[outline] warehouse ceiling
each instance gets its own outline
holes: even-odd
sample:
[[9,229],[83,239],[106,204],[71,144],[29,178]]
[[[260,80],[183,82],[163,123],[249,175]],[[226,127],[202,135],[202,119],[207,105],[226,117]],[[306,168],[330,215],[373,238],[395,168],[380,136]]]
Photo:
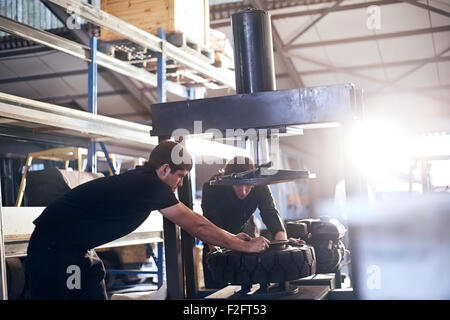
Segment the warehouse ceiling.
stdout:
[[[401,118],[418,124],[419,128],[428,130],[432,127],[450,130],[450,1],[434,0],[420,1],[299,1],[307,4],[287,8],[282,5],[291,1],[271,1],[249,0],[244,2],[224,4],[213,8],[211,14],[211,26],[227,34],[230,39],[232,35],[231,28],[227,15],[248,5],[270,10],[272,21],[277,79],[277,89],[286,89],[301,86],[309,87],[347,82],[352,82],[364,90],[365,108],[369,113],[390,118]],[[274,7],[277,2],[279,8]]]
[[[277,89],[317,86],[351,82],[365,91],[365,106],[369,113],[397,118],[416,123],[433,125],[436,130],[450,130],[450,0],[400,1],[383,0],[375,1],[347,0],[328,1],[316,0],[265,1],[261,0],[221,1],[210,2],[219,4],[210,6],[211,27],[223,32],[228,36],[232,45],[230,15],[251,6],[269,10],[272,17],[277,85]],[[15,48],[4,46],[0,53],[0,91],[8,93],[87,111],[87,63],[59,52],[41,47],[15,43]],[[99,69],[98,113],[127,120],[144,122],[150,120],[149,104],[155,101],[155,89],[133,80],[128,80],[108,70]],[[230,90],[208,90],[207,96],[233,94]],[[73,39],[83,43],[79,36],[71,34]],[[431,126],[424,125],[425,130],[431,130]],[[168,100],[177,99],[169,94]]]

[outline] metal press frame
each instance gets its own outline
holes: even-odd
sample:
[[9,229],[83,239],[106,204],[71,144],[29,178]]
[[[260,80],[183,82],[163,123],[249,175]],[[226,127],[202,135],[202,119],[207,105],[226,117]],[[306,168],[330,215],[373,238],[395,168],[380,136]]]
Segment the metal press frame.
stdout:
[[[357,122],[362,119],[362,91],[350,83],[346,84],[275,91],[274,82],[269,81],[274,72],[267,67],[268,62],[273,65],[271,40],[267,17],[258,16],[262,12],[248,10],[239,23],[240,13],[235,14],[235,25],[239,24],[250,34],[242,35],[238,30],[238,45],[235,38],[235,48],[243,47],[239,52],[235,52],[236,84],[238,95],[166,103],[163,101],[152,105],[153,124],[151,134],[162,139],[170,138],[175,130],[182,128],[189,134],[195,134],[195,121],[201,121],[203,130],[214,129],[222,132],[239,129],[276,129],[282,132],[289,126],[323,128],[335,127],[337,122],[343,131],[344,147],[344,174],[347,196],[358,196],[362,195],[364,182],[360,173],[356,167],[350,164],[350,153],[352,129]],[[195,271],[192,261],[193,249],[193,241],[188,237],[179,237],[179,228],[168,221],[164,224],[166,251],[167,271],[168,297],[174,299],[186,298],[193,299],[199,297]],[[189,183],[185,183],[179,192],[188,205],[192,199],[192,192],[188,190]],[[241,56],[245,57],[242,61],[248,65],[239,65]],[[252,34],[251,25],[259,32]],[[267,34],[260,34],[262,29],[267,30]]]

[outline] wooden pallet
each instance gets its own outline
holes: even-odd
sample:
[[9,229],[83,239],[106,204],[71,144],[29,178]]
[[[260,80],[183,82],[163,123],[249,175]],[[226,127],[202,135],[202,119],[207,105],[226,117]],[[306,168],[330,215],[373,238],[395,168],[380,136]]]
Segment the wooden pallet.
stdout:
[[[218,50],[214,50],[194,41],[185,32],[172,32],[166,35],[166,40],[173,45],[188,53],[201,59],[207,63],[219,68],[234,70],[234,66],[233,59],[228,56],[225,51],[220,51],[224,45],[224,41],[215,46]],[[108,42],[100,42],[99,47],[100,51],[113,56],[121,60],[126,61],[138,67],[145,68],[148,72],[156,73],[157,63],[157,55],[149,50],[142,48],[127,40],[117,40]],[[188,87],[203,86],[212,89],[217,89],[221,87],[211,79],[202,75],[175,61],[167,60],[167,68],[166,75],[168,80],[179,83]],[[135,59],[138,55],[143,55],[142,59]]]
[[199,57],[208,63],[213,65],[215,57],[214,55],[214,51],[202,44],[190,38],[190,36],[183,32],[172,32],[166,35],[166,40],[170,43],[180,48],[189,53]]
[[232,58],[226,55],[219,51],[216,51],[215,53],[215,57],[214,66],[221,68],[226,68],[232,70],[234,70],[234,62]]

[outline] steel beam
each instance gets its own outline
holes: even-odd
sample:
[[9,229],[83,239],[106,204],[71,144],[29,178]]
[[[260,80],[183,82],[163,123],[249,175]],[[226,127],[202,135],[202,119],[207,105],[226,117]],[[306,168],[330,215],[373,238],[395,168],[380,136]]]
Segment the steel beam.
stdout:
[[[198,276],[196,271],[194,254],[195,240],[189,233],[184,230],[181,230],[181,240],[182,254],[183,268],[185,276],[185,291],[187,299],[193,299],[197,298],[198,290]],[[193,201],[191,183],[191,178],[189,173],[184,179],[183,186],[178,190],[179,200],[192,210],[193,208]]]
[[[381,91],[385,88],[389,86],[399,90],[405,90],[407,89],[395,83],[401,78],[399,77],[396,79],[389,81],[382,80],[351,70],[347,70],[324,63],[310,58],[305,56],[287,53],[290,57],[301,59],[312,63],[318,65],[322,66],[330,70],[330,72],[342,72],[348,74],[380,84],[382,86],[379,90],[372,92],[372,95],[376,94],[376,93]],[[417,66],[411,70],[407,72],[408,75],[421,67],[425,64],[424,62],[421,66]],[[441,55],[450,50],[450,48],[441,53]],[[420,92],[416,93],[420,95],[424,95]],[[400,77],[406,77],[405,74]],[[441,101],[440,99],[437,100]]]
[[[302,55],[293,54],[289,53],[286,53],[286,55],[290,56],[290,57],[303,60],[326,68],[332,71],[333,72],[338,72],[339,68],[310,58]],[[369,76],[355,72],[352,70],[339,70],[347,74],[350,74],[376,83],[383,84],[387,84],[388,82]]]
[[[67,10],[63,10],[61,7],[49,2],[45,0],[40,0],[62,24],[66,26],[68,18],[71,17]],[[90,38],[88,34],[83,30],[81,28],[71,28],[69,29],[72,34],[83,44],[85,45],[89,45]]]
[[89,135],[94,138],[99,137],[107,137],[118,142],[123,141],[129,143],[136,143],[150,149],[154,147],[157,143],[156,139],[149,136],[150,126],[143,125],[121,120],[99,115],[95,115],[85,112],[59,106],[32,100],[11,95],[0,93],[0,116],[54,127],[64,130],[71,130]]
[[327,15],[331,12],[333,12],[336,8],[340,6],[340,4],[345,0],[337,0],[336,3],[325,10],[313,21],[305,27],[303,28],[286,43],[285,46],[289,46],[290,45],[296,40],[309,30]]
[[[383,90],[384,92],[403,93],[414,93],[421,92],[422,95],[425,96],[424,92],[431,92],[441,90],[450,90],[450,85],[438,85],[434,86],[415,87],[400,89],[394,88]],[[367,97],[371,97],[376,95],[380,93],[378,89],[373,91],[366,91],[365,94]]]
[[312,42],[299,44],[294,44],[287,47],[289,50],[293,49],[308,48],[310,47],[325,46],[343,44],[359,42],[366,41],[371,41],[378,40],[395,38],[411,36],[433,33],[450,31],[450,26],[439,26],[441,27],[436,27],[420,29],[389,33],[380,34],[376,35],[345,38],[323,41]]
[[[184,280],[185,276],[183,265],[183,246],[180,240],[182,231],[179,226],[168,219],[164,217],[163,220],[165,253],[166,271],[167,283],[167,293],[168,299],[180,299],[184,298]],[[166,53],[164,45],[165,42],[161,42],[163,43],[162,49],[157,60],[157,99],[159,103],[165,103],[167,98],[166,73]],[[163,40],[165,40],[165,31],[163,28],[159,28],[157,32],[159,37]],[[168,137],[159,136],[158,141],[160,142],[168,138]]]
[[2,30],[13,35],[41,44],[68,54],[83,60],[90,62],[90,51],[89,47],[77,43],[55,35],[48,32],[39,30],[0,15],[0,30]]
[[89,65],[88,72],[88,110],[90,113],[97,114],[98,109],[97,106],[97,85],[98,81],[97,64],[97,39],[93,36],[90,41],[91,53],[91,61]]
[[437,8],[434,7],[417,1],[407,0],[401,0],[404,2],[414,6],[419,7],[432,12],[448,17],[450,17],[450,12]]
[[[163,44],[162,51],[158,54],[160,55],[157,59],[157,97],[158,103],[162,103],[166,102],[167,98],[166,72],[167,67],[166,54],[165,46]],[[165,30],[162,28],[158,28],[158,37],[164,40],[166,39]]]
[[[356,71],[370,69],[378,69],[383,67],[388,67],[403,66],[423,64],[439,62],[446,62],[450,61],[450,57],[448,56],[441,57],[436,57],[420,59],[409,60],[392,62],[386,62],[383,64],[378,63],[372,64],[352,66],[340,67],[334,67],[331,69],[309,70],[305,71],[301,71],[302,75],[324,74],[336,72],[341,72],[345,73],[349,71]],[[289,77],[289,74],[285,73],[281,73],[276,75],[277,78],[282,78]],[[299,59],[303,59],[300,56]]]
[[[383,0],[379,1],[372,1],[346,5],[335,8],[334,12],[362,9],[368,8],[368,7],[373,5],[380,6],[398,4],[402,0]],[[321,9],[303,10],[294,12],[284,13],[279,13],[281,14],[274,13],[274,20],[302,16],[308,16],[317,14],[321,14],[329,8],[319,8]]]
[[72,0],[47,0],[66,9],[70,7],[79,9],[80,17],[94,24],[105,28],[123,36],[128,39],[144,47],[156,52],[161,52],[164,45],[167,54],[167,58],[172,59],[197,71],[213,79],[226,85],[231,88],[235,89],[234,76],[233,72],[220,69],[210,65],[199,58],[187,53],[173,45],[122,20],[92,6],[83,2]]
[[[163,216],[163,221],[165,257],[166,278],[167,284],[167,298],[173,300],[184,299],[184,273],[182,255],[182,247],[180,239],[181,235],[180,227],[168,219]],[[159,136],[158,141],[159,143],[166,139],[170,139],[170,136]]]
[[[320,14],[324,13],[328,8],[319,8],[321,9],[303,10],[294,10],[291,12],[284,13],[280,13],[274,9],[269,11],[272,17],[272,20],[276,20],[300,16],[308,16]],[[400,0],[383,0],[379,1],[372,1],[346,5],[335,8],[334,12],[351,10],[360,9],[366,8],[372,5],[382,6],[387,5],[396,4],[402,1]],[[217,21],[211,21],[210,27],[214,28],[218,28],[228,26],[230,25],[230,21],[228,19],[224,21],[223,20]],[[224,18],[230,18],[228,16]],[[301,7],[300,5],[296,7]]]
[[[79,99],[83,99],[88,98],[88,94],[80,94],[76,95],[72,95],[62,96],[51,97],[40,99],[35,99],[41,102],[45,102],[57,104],[62,103],[65,101],[71,101]],[[110,91],[102,92],[98,93],[98,97],[106,97],[110,96],[127,94],[128,92],[127,91],[122,89],[123,90]]]
[[[371,94],[378,94],[384,90],[386,88],[391,85],[395,85],[396,83],[402,79],[403,79],[421,68],[428,63],[427,61],[423,61],[423,62],[404,73],[398,76],[393,80],[386,84],[376,91]],[[445,54],[450,51],[450,47],[440,52],[435,58],[437,58],[441,57]]]
[[43,52],[47,52],[53,49],[40,45],[31,45],[33,46],[8,49],[4,49],[0,50],[0,59],[2,58],[21,55],[31,55]]
[[110,156],[109,152],[108,152],[104,142],[100,141],[99,144],[105,156],[105,158],[112,173],[112,175],[116,175],[116,168],[115,168]]
[[[88,111],[96,116],[98,110],[97,105],[97,84],[98,80],[97,73],[97,38],[93,36],[90,40],[91,56],[91,61],[88,68]],[[97,162],[96,143],[95,139],[90,142],[90,146],[88,150],[87,167],[87,172],[97,173]]]
[[[73,71],[64,72],[45,74],[20,77],[8,78],[4,79],[0,79],[0,85],[3,84],[9,84],[19,82],[24,82],[41,80],[58,78],[74,76],[83,75],[87,75],[87,71],[85,70],[75,70]],[[102,68],[99,68],[98,70],[99,74],[107,69]]]
[[[355,115],[352,109],[355,103],[354,85],[350,84],[314,87],[297,89],[261,92],[250,94],[244,94],[195,100],[164,103],[152,105],[153,123],[152,135],[163,136],[171,136],[176,129],[185,129],[187,133],[203,133],[209,129],[215,129],[224,132],[228,129],[266,128],[313,123],[339,122]],[[244,112],[253,116],[249,117],[241,117]],[[198,123],[193,123],[201,120],[201,128],[198,128]]]

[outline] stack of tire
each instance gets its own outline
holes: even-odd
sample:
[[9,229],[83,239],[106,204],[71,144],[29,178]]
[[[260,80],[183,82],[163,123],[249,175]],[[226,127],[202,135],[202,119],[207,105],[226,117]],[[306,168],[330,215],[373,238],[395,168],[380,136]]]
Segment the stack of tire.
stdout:
[[345,254],[345,248],[343,240],[347,230],[341,223],[334,219],[330,219],[329,217],[322,217],[319,219],[306,219],[289,222],[286,225],[286,229],[288,237],[300,239],[306,241],[306,243],[314,248],[317,261],[317,273],[333,273],[337,271]]
[[215,281],[223,284],[248,285],[259,283],[282,283],[288,281],[306,277],[316,273],[316,259],[313,247],[306,245],[292,246],[287,245],[259,253],[245,253],[226,250],[219,250],[209,254],[207,262]]

